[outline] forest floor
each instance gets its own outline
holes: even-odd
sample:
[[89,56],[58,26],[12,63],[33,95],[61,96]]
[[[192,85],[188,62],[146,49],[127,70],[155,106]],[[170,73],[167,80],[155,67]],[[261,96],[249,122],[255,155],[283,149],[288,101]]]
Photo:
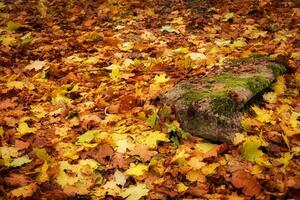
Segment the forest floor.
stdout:
[[[300,83],[300,42],[299,29],[300,9],[296,1],[246,0],[221,1],[205,0],[155,0],[149,1],[127,0],[98,0],[13,1],[5,0],[0,3],[0,199],[126,199],[130,200],[149,199],[294,199],[300,198],[300,134],[299,127],[300,105],[299,89]],[[221,68],[228,60],[246,57],[254,54],[260,54],[273,57],[290,66],[289,73],[280,77],[242,119],[244,130],[237,134],[233,144],[215,144],[185,132],[181,128],[170,108],[159,104],[158,97],[167,91],[179,81],[188,77],[204,75],[212,70]]]

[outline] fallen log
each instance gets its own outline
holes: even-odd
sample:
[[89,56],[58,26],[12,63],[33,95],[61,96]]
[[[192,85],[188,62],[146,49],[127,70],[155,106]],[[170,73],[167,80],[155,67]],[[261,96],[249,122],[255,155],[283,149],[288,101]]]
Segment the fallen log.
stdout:
[[255,96],[270,86],[275,79],[286,71],[286,67],[269,58],[263,57],[251,57],[245,59],[237,60],[224,67],[222,72],[216,70],[214,74],[209,75],[205,77],[193,77],[178,83],[168,92],[161,97],[162,102],[173,107],[183,130],[190,132],[190,133],[213,141],[224,142],[232,142],[235,134],[241,130],[241,125],[240,120],[242,111],[246,104]]

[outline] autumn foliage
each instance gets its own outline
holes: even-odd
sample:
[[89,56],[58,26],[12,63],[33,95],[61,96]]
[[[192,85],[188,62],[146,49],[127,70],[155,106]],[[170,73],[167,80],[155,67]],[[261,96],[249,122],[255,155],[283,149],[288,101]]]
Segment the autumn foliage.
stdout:
[[[146,1],[100,0],[56,0],[8,1],[0,1],[0,199],[125,199],[129,200],[152,199],[294,199],[300,196],[300,131],[299,127],[300,105],[299,91],[300,83],[300,49],[299,26],[300,10],[297,1],[260,0],[254,1],[157,0]],[[210,70],[221,69],[228,60],[247,57],[253,54],[267,55],[290,66],[288,74],[279,77],[270,89],[266,92],[245,111],[242,122],[243,130],[235,136],[233,144],[215,144],[190,134],[182,130],[171,108],[160,104],[157,100],[160,95],[166,92],[179,81],[188,77],[204,75]]]

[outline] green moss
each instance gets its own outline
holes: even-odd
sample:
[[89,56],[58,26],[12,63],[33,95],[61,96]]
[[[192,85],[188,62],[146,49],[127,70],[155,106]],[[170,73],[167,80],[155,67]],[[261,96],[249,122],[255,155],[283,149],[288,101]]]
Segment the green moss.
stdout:
[[211,102],[211,106],[213,113],[217,114],[221,114],[225,116],[228,116],[232,114],[232,112],[236,111],[237,105],[237,103],[228,95],[230,94],[223,95],[225,94],[216,97],[213,97]]
[[217,92],[205,91],[201,91],[191,90],[181,95],[179,99],[183,101],[186,104],[190,104],[190,102],[195,101],[201,100],[207,98],[219,96],[226,94],[225,92]]
[[237,75],[236,75],[232,73],[224,72],[226,73],[222,73],[213,77],[207,78],[207,82],[212,83],[218,83],[225,84],[223,85],[227,88],[225,89],[229,89],[237,87],[245,87],[247,86],[248,78],[242,78]]
[[256,94],[268,87],[270,84],[269,80],[261,76],[255,76],[257,77],[248,78],[248,83],[247,81],[248,87],[252,92],[254,94]]
[[276,77],[280,75],[285,73],[287,69],[286,68],[285,66],[277,63],[271,63],[266,66],[271,69],[272,69],[273,73],[274,76]]

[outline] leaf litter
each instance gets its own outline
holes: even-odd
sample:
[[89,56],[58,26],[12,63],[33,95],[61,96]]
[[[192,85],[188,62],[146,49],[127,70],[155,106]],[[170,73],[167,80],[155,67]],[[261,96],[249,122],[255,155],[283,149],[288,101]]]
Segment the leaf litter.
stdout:
[[[297,23],[299,12],[296,1],[259,1],[258,5],[250,1],[225,1],[221,3],[210,1],[149,1],[71,1],[49,1],[41,0],[24,3],[20,1],[5,1],[0,3],[0,51],[0,136],[1,140],[0,155],[1,196],[5,199],[61,199],[76,198],[99,199],[126,199],[130,200],[147,199],[291,199],[299,197],[300,115],[299,80],[299,37]],[[221,68],[227,60],[246,57],[257,53],[283,60],[291,67],[291,73],[279,77],[270,90],[263,95],[263,102],[252,106],[249,113],[245,113],[242,122],[244,130],[235,137],[233,144],[214,144],[183,131],[170,108],[159,105],[156,99],[180,80],[190,76],[203,75],[214,66]]]

